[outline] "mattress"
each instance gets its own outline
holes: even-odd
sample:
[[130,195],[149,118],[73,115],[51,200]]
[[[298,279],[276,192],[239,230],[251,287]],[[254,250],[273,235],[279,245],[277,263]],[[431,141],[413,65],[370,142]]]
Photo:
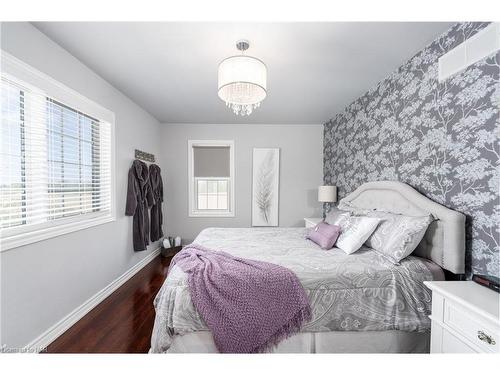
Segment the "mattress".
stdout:
[[[412,256],[395,265],[373,250],[365,247],[350,255],[336,248],[326,251],[305,238],[306,228],[209,228],[201,232],[194,242],[211,249],[224,251],[243,258],[265,261],[286,267],[295,273],[308,295],[312,310],[312,319],[303,326],[302,332],[365,331],[381,331],[396,330],[408,332],[427,332],[430,328],[431,292],[424,286],[423,281],[444,279],[442,270],[429,260]],[[208,331],[208,328],[192,304],[187,283],[187,275],[178,267],[174,265],[154,301],[156,313],[150,352],[167,352],[175,335],[183,335],[190,332]]]

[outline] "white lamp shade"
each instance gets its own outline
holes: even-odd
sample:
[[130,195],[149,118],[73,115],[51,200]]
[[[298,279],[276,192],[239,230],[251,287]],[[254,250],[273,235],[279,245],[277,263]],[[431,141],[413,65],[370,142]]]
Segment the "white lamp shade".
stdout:
[[243,105],[256,104],[261,102],[267,96],[267,69],[265,64],[259,59],[249,56],[242,55],[227,58],[220,63],[218,71],[218,96],[227,103],[231,103]]
[[337,187],[335,186],[319,186],[318,191],[318,201],[321,202],[336,202],[337,200]]

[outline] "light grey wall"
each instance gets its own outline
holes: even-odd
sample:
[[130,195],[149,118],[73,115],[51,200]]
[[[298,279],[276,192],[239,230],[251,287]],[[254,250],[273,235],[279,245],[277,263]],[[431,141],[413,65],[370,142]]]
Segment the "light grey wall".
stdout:
[[[323,125],[256,125],[226,124],[222,125],[200,124],[163,124],[161,137],[162,157],[161,163],[165,189],[166,209],[165,215],[167,232],[171,235],[179,235],[188,241],[193,240],[201,230],[207,227],[247,227],[251,225],[252,157],[252,148],[257,147],[280,147],[280,177],[279,222],[280,226],[302,226],[304,217],[321,215],[321,208],[317,201],[317,187],[323,183]],[[198,140],[235,140],[235,218],[204,218],[188,216],[188,186],[187,163],[188,148],[187,144],[189,139]]]
[[114,112],[116,116],[116,183],[117,221],[7,251],[1,253],[1,320],[0,343],[10,347],[18,347],[27,344],[150,253],[154,245],[144,252],[134,253],[132,246],[131,217],[124,217],[124,209],[128,169],[133,159],[133,151],[137,148],[159,155],[160,151],[160,127],[157,121],[125,96],[48,38],[29,23],[1,23],[1,48],[11,54]]

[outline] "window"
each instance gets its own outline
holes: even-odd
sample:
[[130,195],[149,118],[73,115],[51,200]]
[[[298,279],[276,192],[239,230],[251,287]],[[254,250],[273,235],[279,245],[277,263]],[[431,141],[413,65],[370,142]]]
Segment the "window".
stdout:
[[0,214],[1,250],[5,250],[72,231],[114,220],[112,161],[112,139],[114,116],[108,111],[7,54],[2,55],[1,95],[0,172]]
[[100,199],[106,198],[101,193],[101,164],[99,159],[100,139],[99,132],[101,125],[99,121],[48,98],[47,103],[48,119],[47,123],[48,137],[48,211],[50,220],[93,212],[103,211],[109,207],[109,203],[101,205]]
[[196,210],[228,210],[228,186],[229,178],[209,178],[195,177],[196,193],[197,205]]
[[189,216],[216,217],[230,217],[234,216],[234,159],[233,141],[206,141],[208,140],[196,141],[190,140],[188,143],[189,175]]

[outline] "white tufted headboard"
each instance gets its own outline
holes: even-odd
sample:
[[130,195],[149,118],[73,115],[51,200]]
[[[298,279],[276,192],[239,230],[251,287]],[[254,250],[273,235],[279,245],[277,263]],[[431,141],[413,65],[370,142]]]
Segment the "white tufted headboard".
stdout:
[[432,214],[436,220],[429,227],[423,239],[413,254],[422,257],[432,260],[443,268],[457,274],[465,272],[465,218],[463,214],[445,207],[424,196],[408,185],[394,181],[379,181],[365,183],[344,198],[340,202],[359,208],[377,210],[412,216],[420,216],[428,214]]

